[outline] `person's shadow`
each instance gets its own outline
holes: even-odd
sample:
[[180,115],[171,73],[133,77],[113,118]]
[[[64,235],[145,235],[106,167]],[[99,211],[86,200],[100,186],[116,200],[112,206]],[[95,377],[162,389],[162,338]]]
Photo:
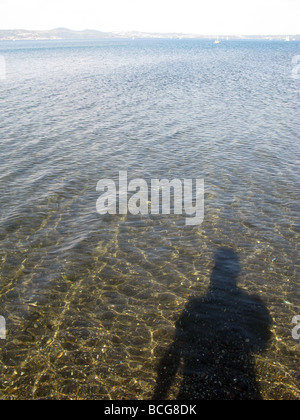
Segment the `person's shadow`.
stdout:
[[254,354],[262,352],[266,347],[271,335],[270,331],[271,319],[266,307],[258,298],[251,296],[237,287],[237,280],[241,270],[238,256],[232,249],[222,248],[215,253],[215,265],[211,278],[210,290],[203,298],[192,298],[188,303],[180,319],[176,324],[176,334],[175,339],[159,363],[157,381],[153,399],[158,400],[167,399],[168,393],[182,362],[182,369],[183,381],[178,395],[176,399],[181,400],[258,400],[262,399],[256,379]]

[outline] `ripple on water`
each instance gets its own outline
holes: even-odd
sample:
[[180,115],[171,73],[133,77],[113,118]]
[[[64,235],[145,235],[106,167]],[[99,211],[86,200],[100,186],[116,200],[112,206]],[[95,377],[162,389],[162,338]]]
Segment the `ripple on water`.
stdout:
[[[291,57],[296,54],[296,44],[239,42],[225,43],[216,51],[208,41],[183,41],[99,41],[85,44],[52,42],[48,44],[0,44],[0,51],[7,56],[11,73],[1,88],[0,215],[0,313],[7,319],[8,339],[0,342],[0,394],[2,399],[45,398],[151,399],[155,388],[159,363],[174,338],[176,324],[189,300],[207,294],[214,266],[214,254],[218,248],[231,247],[239,257],[241,268],[238,284],[246,293],[259,295],[273,319],[271,340],[265,352],[256,356],[257,379],[263,398],[296,399],[300,398],[298,369],[299,345],[291,339],[291,320],[299,308],[298,254],[297,241],[299,230],[297,112],[292,82],[286,75],[290,72]],[[183,217],[99,217],[95,211],[97,181],[102,178],[117,179],[119,170],[128,170],[130,178],[204,178],[206,183],[205,220],[201,227],[185,228]],[[169,398],[176,398],[184,373],[179,371],[169,392]]]

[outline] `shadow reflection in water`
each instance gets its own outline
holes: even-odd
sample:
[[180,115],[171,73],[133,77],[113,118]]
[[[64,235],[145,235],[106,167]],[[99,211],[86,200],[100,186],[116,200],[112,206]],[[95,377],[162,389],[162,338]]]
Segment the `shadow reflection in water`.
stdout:
[[181,317],[176,324],[176,335],[174,341],[168,349],[160,362],[158,369],[158,377],[153,399],[162,400],[167,398],[169,390],[183,361],[183,379],[177,400],[258,400],[262,399],[256,379],[254,354],[264,351],[270,338],[271,318],[264,304],[256,297],[251,296],[237,287],[237,280],[241,270],[239,259],[236,253],[228,248],[220,248],[215,255],[215,266],[212,273],[209,291],[204,297],[190,299]]

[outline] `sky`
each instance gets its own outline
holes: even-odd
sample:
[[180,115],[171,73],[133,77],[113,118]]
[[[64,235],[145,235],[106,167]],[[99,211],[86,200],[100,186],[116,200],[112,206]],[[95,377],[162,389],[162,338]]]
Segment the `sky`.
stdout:
[[189,33],[209,35],[229,35],[233,34],[254,35],[300,34],[300,0],[0,0],[0,29],[22,29],[45,30],[63,27],[76,30],[93,29],[104,31],[132,31]]

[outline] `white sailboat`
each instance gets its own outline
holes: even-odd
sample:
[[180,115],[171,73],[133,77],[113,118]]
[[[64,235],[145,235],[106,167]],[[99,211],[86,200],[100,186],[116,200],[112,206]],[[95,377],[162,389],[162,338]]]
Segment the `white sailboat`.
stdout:
[[218,34],[216,41],[215,39],[214,44],[220,44],[221,42],[219,38],[219,36]]
[[290,42],[290,36],[286,36],[286,37],[285,41],[288,42]]

